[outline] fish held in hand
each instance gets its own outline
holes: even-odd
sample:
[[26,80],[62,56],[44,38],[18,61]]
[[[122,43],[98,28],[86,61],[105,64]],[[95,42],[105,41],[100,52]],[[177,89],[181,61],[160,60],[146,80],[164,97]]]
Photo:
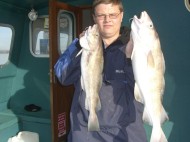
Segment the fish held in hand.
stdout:
[[103,53],[102,42],[97,25],[93,25],[92,27],[90,26],[85,32],[84,36],[81,37],[79,41],[82,48],[81,65],[81,85],[86,94],[85,104],[85,108],[89,111],[88,126],[88,130],[91,131],[97,131],[101,128],[99,128],[99,123],[98,118],[96,112],[97,111],[101,109],[101,104],[99,96],[99,92],[102,85],[102,81],[103,61]]
[[133,41],[133,51],[131,56],[133,69],[134,73],[135,83],[135,88],[134,92],[136,100],[144,104],[143,120],[151,125],[152,125],[152,131],[151,135],[150,142],[167,142],[166,137],[161,127],[162,123],[168,119],[167,114],[162,104],[162,99],[164,91],[165,85],[164,72],[165,74],[165,62],[164,57],[162,52],[159,38],[158,34],[155,29],[152,21],[146,11],[142,11],[140,18],[135,15],[131,24],[131,34]]

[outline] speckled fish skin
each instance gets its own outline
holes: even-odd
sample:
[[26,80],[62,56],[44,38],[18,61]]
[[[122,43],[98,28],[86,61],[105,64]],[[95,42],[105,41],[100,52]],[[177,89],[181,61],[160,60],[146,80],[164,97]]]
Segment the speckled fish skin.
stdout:
[[88,131],[99,131],[99,123],[98,118],[96,112],[97,111],[101,109],[101,104],[99,96],[99,92],[102,85],[102,80],[103,60],[103,53],[102,42],[97,25],[93,25],[91,28],[91,26],[85,31],[85,35],[79,39],[80,43],[82,47],[81,66],[81,83],[82,89],[86,92],[85,107],[88,111],[89,109],[88,127]]
[[131,34],[133,41],[134,46],[133,51],[131,56],[134,74],[135,80],[136,81],[135,86],[135,96],[136,100],[144,104],[144,109],[143,118],[144,122],[148,122],[153,127],[151,135],[150,142],[167,142],[167,139],[161,127],[162,123],[168,119],[167,114],[162,104],[162,99],[164,91],[165,85],[164,73],[165,71],[165,62],[163,54],[161,49],[160,42],[158,34],[155,29],[152,21],[146,11],[142,11],[140,18],[135,15],[131,24]]

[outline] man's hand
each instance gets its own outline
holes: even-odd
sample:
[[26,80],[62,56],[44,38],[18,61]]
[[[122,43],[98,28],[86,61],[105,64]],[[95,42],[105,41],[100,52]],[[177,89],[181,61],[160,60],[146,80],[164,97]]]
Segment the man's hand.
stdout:
[[131,56],[133,49],[133,40],[131,35],[129,41],[127,44],[125,54],[126,52],[126,57],[129,58],[131,58]]
[[84,31],[81,33],[80,32],[79,38],[83,37],[84,36],[86,31],[88,28],[87,26]]
[[83,37],[85,35],[85,31],[84,30],[81,34],[80,32],[79,38]]

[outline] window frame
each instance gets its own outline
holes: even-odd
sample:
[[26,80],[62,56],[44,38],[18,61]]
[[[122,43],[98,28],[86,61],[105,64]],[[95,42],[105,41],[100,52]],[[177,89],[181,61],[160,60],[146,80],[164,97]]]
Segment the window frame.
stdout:
[[[57,48],[59,55],[60,55],[64,52],[76,37],[76,18],[73,12],[65,10],[59,10],[57,18],[57,25],[58,29],[57,27],[58,32],[57,30],[58,36],[58,42],[57,40],[58,44],[58,50]],[[72,39],[69,44],[68,43],[66,47],[63,51],[62,53],[62,51],[60,47],[60,30],[61,32],[60,27],[60,20],[59,22],[61,14],[66,14],[63,16],[69,19],[69,22],[73,22],[72,25],[72,33],[73,31],[72,35]],[[72,16],[72,20],[68,18],[69,16],[70,15]],[[69,36],[71,36],[70,34]]]
[[[58,32],[57,30],[58,36],[57,34],[58,38],[58,51],[60,55],[64,52],[61,52],[60,43],[60,23],[59,19],[61,14],[65,12],[65,17],[68,18],[69,22],[73,22],[72,25],[72,31],[70,31],[74,33],[71,33],[72,35],[69,35],[69,41],[66,47],[66,49],[62,50],[64,51],[66,50],[69,45],[70,44],[71,44],[74,39],[75,37],[76,39],[76,21],[74,13],[71,12],[66,10],[60,10],[57,17],[57,23],[58,23],[57,27],[59,28],[57,28]],[[34,40],[33,37],[34,39],[33,32],[34,30],[32,29],[33,25],[32,26],[33,22],[34,21],[30,21],[29,26],[29,43],[30,52],[34,57],[41,58],[50,58],[50,54],[35,54],[34,50],[33,52],[33,47],[35,46],[32,44],[37,42],[37,40],[35,39],[36,41],[32,41]],[[49,18],[49,15],[42,15],[37,18],[37,19],[42,18]],[[48,31],[49,33],[49,25],[48,28],[43,30],[44,31]],[[72,17],[72,19],[69,19],[69,18],[69,15],[73,16]],[[71,36],[72,40],[70,42],[70,36]],[[48,46],[49,44],[49,37],[48,39]]]
[[[29,45],[30,43],[29,48],[30,48],[30,52],[34,57],[41,58],[49,58],[50,57],[49,54],[35,54],[33,51],[33,31],[32,27],[33,21],[30,21],[29,26]],[[48,18],[49,20],[49,15],[42,15],[40,16],[36,19],[43,18]],[[49,33],[49,28],[47,29],[44,28],[43,32],[44,31],[48,31]],[[49,41],[49,39],[47,40]],[[49,46],[49,42],[48,43]],[[36,41],[37,43],[37,40]]]
[[[13,26],[9,24],[1,23],[0,24],[1,27],[5,27],[10,28],[12,32],[11,41],[10,45],[8,58],[6,62],[7,63],[1,64],[0,63],[0,68],[1,68],[6,65],[10,63],[10,59],[12,54],[13,47],[15,35],[15,30]],[[0,52],[0,54],[1,54],[1,53]]]

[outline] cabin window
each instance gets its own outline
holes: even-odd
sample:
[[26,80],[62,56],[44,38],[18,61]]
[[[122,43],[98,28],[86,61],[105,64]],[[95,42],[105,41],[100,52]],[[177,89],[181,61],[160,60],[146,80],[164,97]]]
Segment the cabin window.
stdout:
[[37,57],[49,57],[49,20],[48,16],[42,16],[44,17],[40,17],[35,21],[31,21],[30,26],[30,50],[32,54],[33,55]]
[[[31,21],[30,26],[30,50],[33,56],[34,55],[36,57],[49,57],[49,20],[48,16],[40,16],[42,17],[38,17],[36,21]],[[58,17],[58,46],[59,54],[62,54],[74,38],[74,24],[75,20],[73,14],[69,12],[63,10],[59,12]]]
[[0,24],[0,66],[5,65],[7,62],[8,64],[11,48],[12,44],[13,40],[12,41],[13,37],[13,32],[14,30],[12,26],[8,25]]
[[63,10],[60,10],[60,11],[58,15],[58,33],[59,37],[58,46],[59,54],[61,54],[65,51],[69,44],[71,44],[71,43],[75,36],[75,26],[74,28],[75,23],[75,19],[73,13]]

